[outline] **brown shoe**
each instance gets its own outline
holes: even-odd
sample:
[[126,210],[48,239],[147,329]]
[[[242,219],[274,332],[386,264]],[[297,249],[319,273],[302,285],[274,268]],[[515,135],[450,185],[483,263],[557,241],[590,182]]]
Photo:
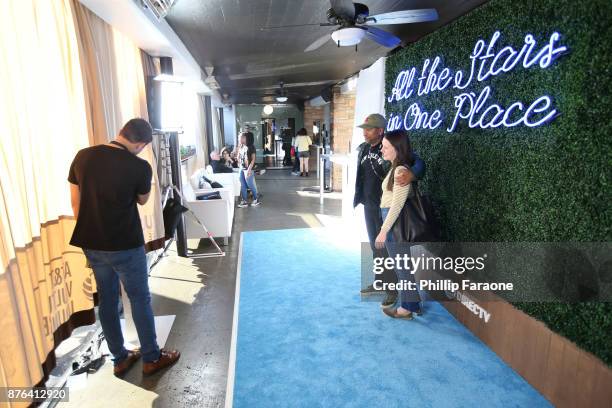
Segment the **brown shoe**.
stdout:
[[143,375],[151,375],[165,368],[170,366],[176,362],[180,357],[180,352],[176,350],[170,350],[160,349],[160,357],[157,361],[153,362],[143,362]]
[[411,312],[406,313],[408,314],[402,314],[398,313],[397,309],[389,308],[382,308],[383,312],[388,316],[394,318],[409,320],[413,320],[413,313]]
[[118,377],[122,377],[134,364],[141,356],[139,348],[134,350],[128,351],[128,356],[123,360],[119,363],[115,365],[113,371],[114,371],[114,375]]

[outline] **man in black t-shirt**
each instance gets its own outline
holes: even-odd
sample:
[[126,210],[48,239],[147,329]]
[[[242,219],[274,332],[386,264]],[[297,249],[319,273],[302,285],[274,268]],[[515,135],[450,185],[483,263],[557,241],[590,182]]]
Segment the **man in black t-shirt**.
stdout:
[[[362,128],[365,141],[359,146],[358,163],[355,188],[354,207],[360,204],[364,204],[364,216],[370,244],[374,258],[387,257],[387,251],[383,249],[376,249],[374,243],[382,225],[383,221],[380,205],[382,193],[382,182],[391,167],[391,163],[384,160],[381,151],[386,121],[381,114],[369,114],[362,125],[357,126]],[[414,154],[415,164],[409,169],[401,170],[401,175],[395,179],[397,183],[404,186],[417,179],[422,179],[425,170],[424,164],[418,155]],[[397,282],[397,277],[393,269],[385,269],[380,279],[385,283]],[[387,295],[382,303],[383,307],[391,306],[396,303],[397,291],[387,290]],[[375,288],[371,285],[361,290],[361,294],[376,293]]]
[[[145,119],[132,119],[124,125],[116,139],[108,144],[94,146],[80,150],[71,164],[68,179],[70,183],[72,207],[77,220],[70,244],[82,248],[94,272],[99,296],[99,317],[109,348],[114,358],[114,375],[121,376],[143,355],[143,374],[151,374],[176,362],[180,356],[179,351],[159,349],[157,342],[148,283],[148,270],[144,246],[144,239],[137,204],[145,204],[150,197],[152,170],[148,162],[136,157],[152,139],[152,128]],[[141,350],[125,350],[118,309],[120,280],[132,305],[132,314],[141,345]]]

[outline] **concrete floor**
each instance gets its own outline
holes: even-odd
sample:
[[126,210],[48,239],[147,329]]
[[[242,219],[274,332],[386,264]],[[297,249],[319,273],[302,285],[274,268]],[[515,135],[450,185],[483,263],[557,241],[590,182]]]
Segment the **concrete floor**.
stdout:
[[[89,376],[86,388],[70,391],[70,402],[58,405],[64,407],[201,407],[224,407],[228,369],[234,302],[235,284],[240,233],[246,231],[318,227],[330,220],[338,220],[341,210],[341,202],[338,194],[332,194],[320,206],[318,195],[298,194],[302,189],[318,184],[315,170],[308,179],[294,176],[287,170],[269,170],[266,174],[257,178],[257,185],[263,197],[261,206],[254,208],[236,208],[232,235],[224,258],[191,259],[178,257],[174,248],[170,248],[166,257],[153,268],[149,283],[153,297],[153,308],[156,315],[176,314],[176,319],[166,346],[179,349],[182,355],[178,363],[170,369],[151,377],[142,378],[140,362],[122,380],[112,376],[112,363],[108,363],[96,374]],[[201,251],[210,250],[210,241],[191,241],[189,247]]]

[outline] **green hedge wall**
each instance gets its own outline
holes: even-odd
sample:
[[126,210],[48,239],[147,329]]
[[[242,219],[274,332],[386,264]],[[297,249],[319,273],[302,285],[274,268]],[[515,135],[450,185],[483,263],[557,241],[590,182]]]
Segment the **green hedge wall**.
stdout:
[[[414,66],[420,74],[424,59],[441,56],[444,66],[469,72],[469,57],[478,38],[488,40],[497,29],[502,33],[495,50],[508,44],[519,50],[527,33],[535,35],[538,51],[555,30],[562,35],[560,43],[568,47],[570,52],[558,59],[548,69],[519,67],[480,83],[473,81],[468,89],[477,93],[486,85],[491,85],[493,99],[505,107],[518,100],[528,105],[541,95],[550,95],[560,115],[550,123],[536,128],[518,127],[490,129],[471,129],[464,124],[453,133],[446,132],[455,111],[453,97],[464,91],[450,88],[418,98],[421,105],[428,113],[438,108],[448,116],[437,130],[417,130],[410,133],[414,147],[427,164],[427,175],[421,187],[436,200],[445,239],[449,241],[611,241],[612,229],[612,125],[611,116],[612,66],[609,49],[612,42],[612,4],[609,0],[578,2],[567,0],[494,0],[389,57],[386,64],[386,95],[390,95],[398,72]],[[544,322],[551,328],[612,365],[612,307],[610,303],[558,304],[522,303],[515,305]],[[402,114],[415,100],[416,91],[410,99],[386,104],[387,115]]]

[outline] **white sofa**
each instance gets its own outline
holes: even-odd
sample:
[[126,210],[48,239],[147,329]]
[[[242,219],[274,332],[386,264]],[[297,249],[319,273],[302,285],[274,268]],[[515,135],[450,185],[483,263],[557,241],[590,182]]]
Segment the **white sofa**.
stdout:
[[[202,189],[193,189],[189,182],[183,185],[183,195],[185,199],[184,205],[195,213],[198,218],[215,238],[223,238],[224,244],[227,245],[232,232],[234,209],[234,196],[232,188]],[[191,214],[185,214],[184,219],[187,239],[195,239],[208,238],[203,228],[193,218]],[[218,191],[221,195],[221,199],[211,200],[196,200],[197,195]]]
[[205,170],[204,168],[196,170],[190,178],[190,182],[193,189],[195,190],[199,188],[199,182],[202,176],[206,176],[209,180],[215,181],[219,183],[225,188],[231,188],[233,192],[233,196],[237,196],[240,195],[240,179],[239,173],[236,169],[233,173],[213,173],[212,166],[208,165]]

